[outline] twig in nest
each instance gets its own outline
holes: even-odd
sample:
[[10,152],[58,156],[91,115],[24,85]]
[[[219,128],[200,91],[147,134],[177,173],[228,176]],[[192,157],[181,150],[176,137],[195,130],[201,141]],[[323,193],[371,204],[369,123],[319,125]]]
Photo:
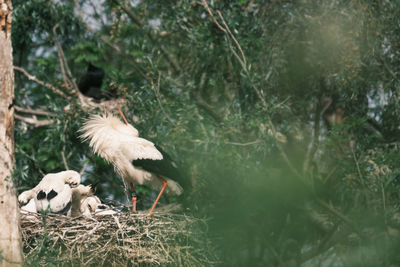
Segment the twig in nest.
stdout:
[[126,266],[144,264],[152,264],[177,266],[179,262],[181,266],[212,266],[217,264],[215,251],[205,235],[206,227],[205,220],[185,215],[174,214],[157,211],[150,221],[147,217],[147,213],[140,214],[124,213],[119,213],[112,216],[94,216],[90,218],[79,217],[73,218],[55,214],[47,214],[45,228],[39,214],[21,215],[21,222],[22,237],[24,244],[25,257],[34,257],[42,249],[37,245],[36,238],[48,235],[49,242],[46,246],[52,248],[58,261],[62,266],[81,265]]

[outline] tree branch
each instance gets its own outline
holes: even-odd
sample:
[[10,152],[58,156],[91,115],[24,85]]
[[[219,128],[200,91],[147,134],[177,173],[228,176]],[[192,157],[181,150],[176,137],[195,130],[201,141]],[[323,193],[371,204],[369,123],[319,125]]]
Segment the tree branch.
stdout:
[[64,145],[62,152],[61,150],[61,155],[64,166],[66,170],[69,170],[69,167],[66,160],[65,153],[65,147]]
[[37,118],[36,117],[30,118],[32,117],[25,117],[15,114],[14,117],[16,119],[25,122],[34,126],[35,127],[45,126],[50,125],[54,123],[54,120],[37,120]]
[[15,110],[19,112],[24,113],[36,115],[50,116],[55,117],[58,115],[42,110],[33,110],[29,108],[28,109],[17,106],[15,106]]
[[58,52],[60,63],[60,65],[64,81],[68,83],[71,87],[68,89],[72,88],[71,92],[70,93],[78,96],[80,102],[82,103],[83,101],[82,94],[81,94],[73,76],[72,75],[66,59],[61,45],[57,37],[57,33],[56,32],[58,25],[58,24],[53,27],[53,36],[56,47]]
[[20,71],[21,72],[30,80],[51,90],[55,93],[59,95],[68,100],[71,100],[71,97],[66,95],[66,94],[59,89],[52,85],[48,83],[46,83],[36,78],[36,76],[31,75],[24,69],[20,67],[14,66],[14,70]]

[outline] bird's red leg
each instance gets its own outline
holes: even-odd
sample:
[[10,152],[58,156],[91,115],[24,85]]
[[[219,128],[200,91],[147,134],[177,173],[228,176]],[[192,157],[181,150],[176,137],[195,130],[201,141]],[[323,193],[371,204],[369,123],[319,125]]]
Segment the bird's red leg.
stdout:
[[123,119],[125,124],[127,125],[128,124],[127,120],[124,115],[117,101],[116,104],[119,112]]
[[132,195],[132,201],[133,205],[132,210],[134,212],[136,212],[136,201],[137,199],[134,187],[132,183],[130,183],[130,187]]
[[150,218],[153,211],[156,205],[165,189],[167,185],[167,182],[165,181],[163,181],[163,185],[161,190],[152,207],[148,216]]

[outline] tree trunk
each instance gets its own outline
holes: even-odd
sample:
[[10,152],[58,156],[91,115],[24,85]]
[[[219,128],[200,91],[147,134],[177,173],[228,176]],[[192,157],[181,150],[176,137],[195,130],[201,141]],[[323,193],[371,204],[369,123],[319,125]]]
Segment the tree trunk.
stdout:
[[0,266],[22,266],[22,258],[21,243],[19,209],[16,195],[17,193],[12,178],[12,173],[14,166],[14,136],[13,132],[14,126],[14,109],[13,105],[14,91],[14,78],[11,39],[11,30],[12,8],[11,0],[0,0]]

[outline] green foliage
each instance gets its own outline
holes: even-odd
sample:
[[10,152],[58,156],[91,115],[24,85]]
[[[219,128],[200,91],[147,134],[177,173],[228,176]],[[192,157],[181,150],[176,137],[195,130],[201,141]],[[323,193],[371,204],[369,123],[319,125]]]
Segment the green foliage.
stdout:
[[[140,1],[129,7],[143,24],[135,23],[122,8],[109,1],[100,1],[97,10],[93,10],[89,1],[78,1],[86,12],[82,18],[69,1],[51,3],[35,0],[30,2],[14,4],[13,44],[15,65],[22,66],[39,79],[57,86],[67,94],[69,86],[64,84],[51,27],[58,25],[57,35],[74,78],[79,80],[90,62],[102,67],[106,73],[105,90],[112,83],[127,102],[123,109],[129,121],[134,124],[142,136],[160,144],[178,162],[193,187],[184,193],[188,210],[196,215],[209,217],[210,234],[219,249],[221,260],[226,266],[312,266],[320,262],[333,262],[347,266],[362,266],[395,265],[400,262],[396,252],[400,233],[399,208],[399,143],[400,131],[399,60],[397,54],[400,39],[398,10],[400,6],[396,1],[208,1],[209,11],[200,2],[180,1]],[[81,142],[77,131],[89,114],[81,108],[75,96],[68,100],[16,73],[16,105],[49,111],[54,115],[54,124],[36,128],[17,120],[15,129],[17,176],[21,190],[34,186],[45,173],[63,170],[62,150],[71,169],[80,170],[87,160],[88,164],[84,177],[84,183],[102,182],[98,192],[102,198],[110,197],[118,201],[125,201],[123,186],[110,165],[91,153],[88,144]],[[150,187],[138,187],[140,208],[148,208],[156,194]],[[373,251],[374,255],[365,260],[360,256]],[[178,69],[168,56],[177,61]],[[176,201],[165,197],[163,201]]]

